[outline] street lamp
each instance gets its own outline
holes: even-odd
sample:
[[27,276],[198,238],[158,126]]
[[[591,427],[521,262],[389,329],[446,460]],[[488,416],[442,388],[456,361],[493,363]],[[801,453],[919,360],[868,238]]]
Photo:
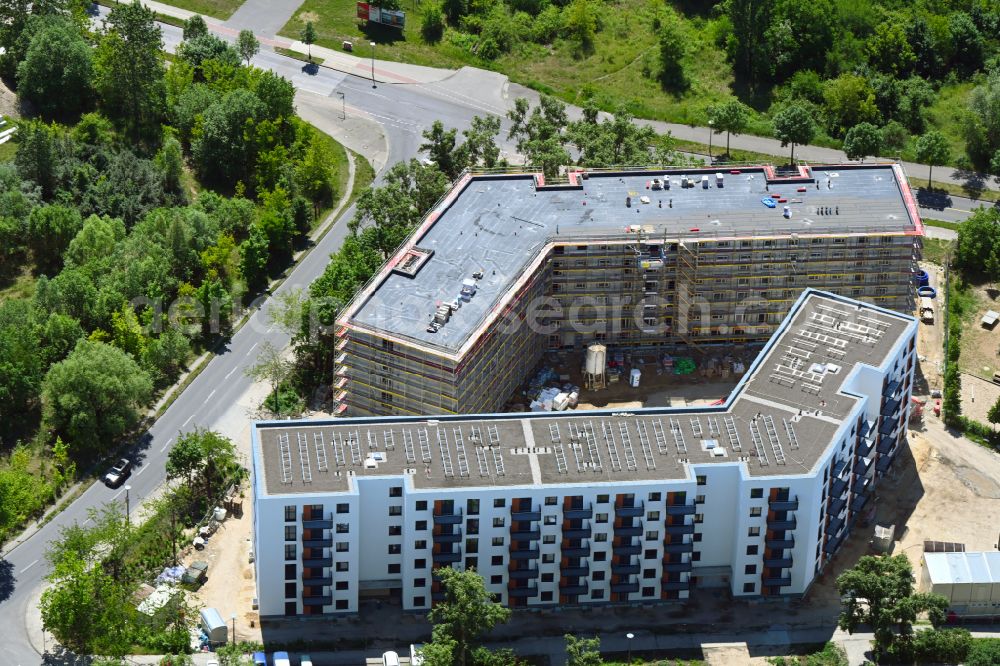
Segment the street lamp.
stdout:
[[631,664],[632,661],[631,656],[631,642],[634,637],[633,633],[630,632],[626,634],[627,642],[627,664]]
[[708,123],[710,129],[709,140],[709,150],[710,166],[713,162],[712,151],[712,142],[714,131],[714,122],[711,120],[709,120]]
[[231,615],[232,625],[232,643],[235,644],[236,642],[235,624],[236,618],[236,613],[232,613]]
[[376,44],[373,40],[370,44],[371,45],[372,61],[372,87],[373,89],[377,88],[375,77],[375,50]]
[[130,525],[130,495],[131,485],[124,485],[125,494],[126,522],[129,527]]

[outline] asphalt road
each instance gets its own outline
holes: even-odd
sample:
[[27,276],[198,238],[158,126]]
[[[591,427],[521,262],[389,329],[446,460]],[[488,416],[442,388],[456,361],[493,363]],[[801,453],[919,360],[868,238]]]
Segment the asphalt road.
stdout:
[[[421,141],[420,132],[438,118],[450,127],[467,128],[472,117],[486,112],[472,100],[451,99],[422,86],[380,85],[373,90],[371,82],[322,68],[305,72],[302,62],[263,50],[255,59],[255,65],[273,70],[292,80],[310,107],[326,111],[328,123],[336,123],[341,116],[342,100],[333,93],[343,91],[350,106],[363,109],[382,126],[388,145],[387,165],[416,155]],[[288,335],[268,323],[266,304],[254,310],[246,324],[153,425],[133,453],[137,463],[130,480],[130,503],[133,508],[165,481],[165,457],[178,434],[199,427],[211,428],[251,385],[244,371],[255,362],[260,346],[267,342],[281,349],[289,343]],[[41,657],[29,643],[25,629],[26,609],[48,570],[44,556],[47,545],[65,525],[87,522],[89,511],[108,502],[125,502],[124,489],[112,490],[99,483],[88,488],[81,497],[28,540],[17,546],[0,563],[0,626],[4,627],[0,648],[0,665],[24,665],[41,663]],[[346,223],[355,213],[352,206],[282,283],[275,293],[306,287],[325,270],[329,255],[340,247],[347,232]],[[181,41],[181,30],[164,24],[164,40],[169,51]]]

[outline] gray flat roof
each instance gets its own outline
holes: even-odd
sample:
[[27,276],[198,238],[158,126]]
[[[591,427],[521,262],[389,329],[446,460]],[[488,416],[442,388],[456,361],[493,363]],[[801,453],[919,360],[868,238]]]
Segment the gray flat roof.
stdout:
[[[737,175],[725,170],[723,187],[716,187],[715,169],[586,174],[580,189],[538,189],[532,175],[478,176],[461,181],[442,206],[437,209],[347,310],[343,321],[456,353],[514,287],[528,266],[548,243],[570,242],[579,237],[627,239],[626,226],[641,225],[649,238],[695,238],[700,239],[799,234],[902,233],[920,230],[920,223],[902,170],[893,165],[811,166],[809,178],[789,183],[767,179],[764,168],[743,168]],[[426,331],[437,306],[458,297],[463,281],[481,270],[477,293],[436,333]],[[434,252],[413,277],[399,274],[391,268],[412,245]],[[673,182],[669,191],[647,189],[656,176]],[[760,202],[763,197],[786,197],[788,202],[769,209]],[[689,175],[700,181],[696,187],[681,189],[681,175]],[[783,218],[783,205],[791,206],[791,219]],[[710,178],[707,190],[699,185],[703,174]],[[640,204],[639,196],[650,196],[650,204]],[[625,205],[627,195],[633,198],[631,209]],[[819,210],[829,208],[831,214],[819,214]]]
[[[606,482],[688,478],[687,465],[743,461],[753,476],[807,474],[830,444],[837,429],[854,406],[857,399],[840,391],[845,379],[857,364],[881,365],[897,342],[914,324],[915,319],[843,297],[807,290],[722,407],[638,409],[628,413],[605,411],[479,415],[429,418],[403,417],[353,418],[324,421],[270,422],[255,424],[254,462],[267,494],[348,491],[351,476],[376,476],[410,474],[416,489]],[[282,462],[282,438],[287,438],[287,462]]]

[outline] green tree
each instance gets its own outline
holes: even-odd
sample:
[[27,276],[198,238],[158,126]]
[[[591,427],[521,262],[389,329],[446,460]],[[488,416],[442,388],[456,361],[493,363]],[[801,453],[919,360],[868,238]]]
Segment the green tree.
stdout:
[[929,165],[928,188],[931,188],[933,167],[947,164],[951,157],[949,143],[942,133],[936,130],[932,130],[918,137],[915,145],[916,159],[920,162]]
[[311,50],[311,46],[316,40],[317,36],[315,27],[312,21],[307,21],[302,29],[300,33],[300,40],[307,45],[308,51],[308,57],[310,62],[312,61]]
[[992,159],[1000,149],[1000,68],[996,68],[989,76],[985,82],[973,89],[968,102],[969,111],[963,116],[962,131],[968,156],[973,165],[980,170],[988,170]]
[[195,14],[184,22],[182,37],[184,41],[192,40],[209,34],[207,23],[201,15]]
[[281,415],[281,403],[279,393],[280,387],[290,375],[293,368],[291,361],[284,353],[266,340],[262,345],[256,361],[252,366],[247,367],[245,372],[248,377],[257,382],[266,381],[270,384],[272,391],[270,395],[272,399],[270,405],[265,400],[265,407],[269,407],[278,419]]
[[236,89],[226,94],[223,98],[206,109],[195,129],[191,147],[192,157],[200,179],[204,182],[233,188],[239,181],[247,182],[256,159],[255,145],[245,137],[248,129],[264,114],[264,105],[254,93],[243,89]]
[[443,9],[447,17],[449,24],[453,25],[458,25],[459,20],[468,13],[468,0],[443,0]]
[[27,121],[18,127],[18,145],[15,161],[17,172],[24,180],[34,182],[40,189],[42,199],[49,200],[54,196],[59,185],[60,168],[63,158],[61,147],[61,132],[57,126],[46,124],[40,121]]
[[852,74],[845,74],[828,82],[824,87],[824,101],[830,132],[838,136],[843,136],[848,129],[861,122],[875,121],[879,115],[873,88],[865,78]]
[[445,29],[445,16],[441,4],[434,2],[429,2],[421,9],[421,35],[424,41],[430,44],[436,44],[442,39]]
[[445,130],[443,124],[440,120],[435,120],[431,128],[422,132],[423,142],[418,149],[423,152],[427,152],[431,160],[450,180],[454,180],[465,166],[457,159],[456,148],[456,129]]
[[580,152],[579,165],[593,167],[604,167],[616,165],[641,165],[653,163],[658,158],[650,153],[650,147],[658,141],[655,131],[648,125],[637,125],[632,115],[624,105],[619,106],[612,119],[607,119],[602,122],[597,121],[598,116],[597,107],[589,104],[584,109],[583,119],[569,124],[567,135]]
[[950,34],[953,51],[950,65],[964,76],[967,77],[983,66],[985,47],[983,36],[971,18],[967,13],[959,11],[951,14],[948,21],[948,30]]
[[880,152],[882,136],[878,128],[868,122],[862,122],[850,128],[846,133],[843,146],[845,153],[850,160],[859,160],[863,161],[866,156],[876,156]]
[[600,637],[586,638],[580,638],[568,633],[564,636],[566,647],[566,658],[567,666],[601,666],[603,663],[600,653]]
[[120,121],[131,139],[149,138],[157,128],[165,107],[165,98],[162,33],[155,20],[155,13],[136,0],[131,3],[115,4],[106,20],[106,30],[100,39],[95,56],[95,86],[107,115]]
[[687,89],[690,84],[688,77],[685,71],[684,61],[686,53],[686,38],[682,31],[680,18],[672,11],[668,11],[661,19],[657,37],[659,45],[660,65],[660,82],[668,91],[681,92]]
[[102,452],[111,448],[118,437],[137,424],[139,417],[137,409],[149,401],[152,391],[152,384],[149,377],[128,354],[112,346],[100,342],[80,341],[66,359],[51,366],[42,384],[43,420],[46,427],[60,434],[79,452]]
[[245,29],[240,31],[236,43],[236,48],[239,53],[241,58],[246,62],[246,66],[249,67],[252,59],[260,50],[260,44],[252,30]]
[[821,70],[825,63],[827,52],[832,42],[837,14],[833,0],[816,0],[808,3],[797,0],[777,0],[774,5],[771,23],[766,28],[764,36],[774,74],[782,80],[800,70]]
[[50,205],[35,207],[29,216],[28,225],[28,238],[37,270],[42,273],[53,275],[61,268],[64,254],[70,243],[84,225],[77,209],[61,205]]
[[952,664],[967,663],[966,659],[972,644],[972,637],[969,631],[963,628],[949,628],[945,629],[927,629],[914,633],[912,641],[912,652],[918,663],[931,663]]
[[1000,662],[1000,638],[977,638],[972,644],[965,661],[965,666],[994,666]]
[[904,78],[908,76],[916,63],[916,57],[907,37],[904,25],[900,22],[893,20],[887,20],[876,27],[874,32],[867,40],[866,47],[871,65],[876,69],[892,75],[898,78]]
[[739,135],[746,129],[751,111],[747,106],[738,100],[732,99],[723,103],[710,106],[707,113],[713,131],[720,132],[726,132],[726,155],[730,153],[730,134]]
[[493,600],[492,594],[487,590],[483,578],[474,570],[458,571],[447,566],[436,570],[446,597],[431,609],[428,617],[435,627],[442,627],[442,633],[455,642],[455,666],[465,666],[469,664],[478,639],[498,624],[507,622],[512,612]]
[[995,208],[977,208],[969,217],[960,224],[953,257],[953,265],[968,275],[981,276],[992,279],[1000,275],[1000,212]]
[[332,165],[333,157],[329,147],[325,140],[314,133],[310,138],[309,147],[304,156],[296,167],[296,180],[304,196],[312,202],[314,214],[318,214],[321,207],[332,204],[336,194],[334,182],[335,174]]
[[168,454],[166,469],[168,480],[183,480],[189,488],[202,487],[202,498],[210,501],[214,500],[220,484],[231,479],[240,470],[235,446],[231,440],[215,431],[200,429],[196,429],[180,435]]
[[46,117],[71,117],[86,109],[90,104],[93,97],[93,53],[91,47],[80,33],[77,26],[70,19],[50,18],[43,21],[32,37],[23,61],[18,65],[17,72],[18,94],[29,101]]
[[251,225],[247,239],[240,246],[240,272],[248,287],[253,291],[257,291],[265,287],[268,281],[268,266],[270,257],[268,237],[266,231],[257,223]]
[[783,147],[791,143],[791,162],[794,163],[794,149],[796,144],[808,144],[815,134],[816,128],[809,110],[801,104],[793,103],[781,109],[775,116],[773,120],[775,137],[781,141]]
[[185,201],[182,179],[183,175],[183,151],[179,140],[171,133],[165,133],[161,146],[155,157],[155,163],[162,176],[163,190],[167,193],[180,197],[180,202]]
[[514,108],[508,111],[508,118],[512,121],[508,134],[508,139],[516,139],[518,151],[522,153],[529,164],[542,167],[545,178],[553,178],[558,175],[560,167],[568,163],[570,158],[564,146],[568,138],[562,133],[568,122],[565,105],[559,100],[543,94],[537,107],[531,108],[527,100],[523,98],[516,98]]
[[933,623],[942,622],[949,603],[946,597],[935,594],[914,592],[912,568],[905,554],[893,556],[863,556],[856,566],[837,577],[837,587],[844,603],[839,620],[840,628],[853,634],[862,624],[872,627],[875,638],[875,655],[882,655],[898,640],[908,640],[913,634],[912,624],[920,613],[928,612]]
[[597,28],[597,19],[595,11],[589,0],[573,0],[564,10],[564,25],[567,32],[576,41],[583,53],[589,53],[593,52],[594,39]]
[[770,25],[775,2],[771,0],[727,0],[725,6],[726,14],[732,26],[732,32],[726,44],[728,56],[733,63],[735,76],[751,90],[755,92],[760,84],[764,82],[770,73],[770,57],[769,48],[765,34]]
[[462,154],[458,160],[469,167],[481,166],[488,169],[496,167],[499,163],[500,150],[496,143],[496,138],[499,133],[501,122],[498,116],[490,115],[486,116],[474,116],[469,129],[463,130],[463,136],[465,140],[460,149]]

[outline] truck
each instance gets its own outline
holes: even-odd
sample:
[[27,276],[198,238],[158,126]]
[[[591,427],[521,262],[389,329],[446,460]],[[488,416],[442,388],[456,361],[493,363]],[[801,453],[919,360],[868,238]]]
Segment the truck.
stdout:
[[922,322],[930,324],[934,324],[934,309],[933,300],[928,297],[920,297],[919,304],[919,317]]

